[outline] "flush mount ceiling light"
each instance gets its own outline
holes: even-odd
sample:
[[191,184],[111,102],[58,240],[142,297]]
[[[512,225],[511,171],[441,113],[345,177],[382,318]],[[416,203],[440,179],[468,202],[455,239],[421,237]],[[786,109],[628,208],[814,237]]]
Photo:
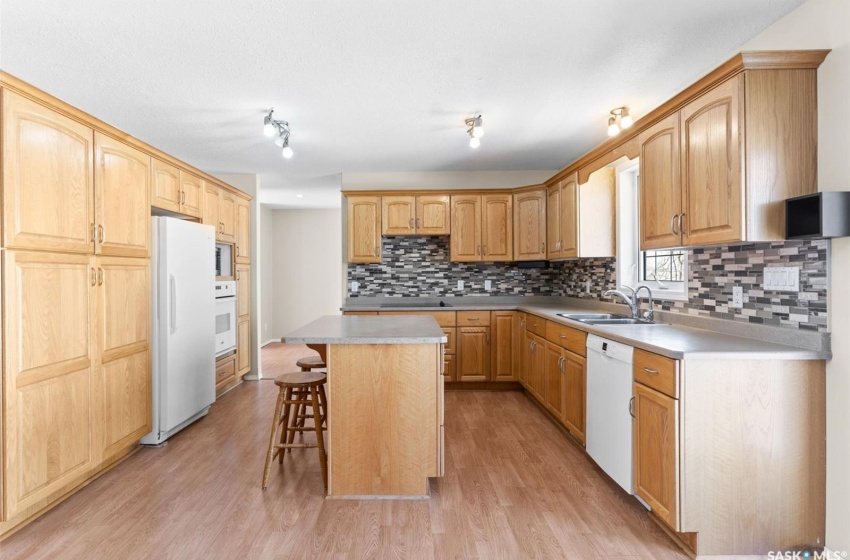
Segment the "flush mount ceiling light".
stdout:
[[291,133],[290,126],[287,121],[277,120],[273,118],[274,109],[272,108],[264,119],[263,134],[268,137],[278,136],[273,140],[277,146],[282,148],[282,157],[288,159],[292,157],[294,153],[289,144]]
[[484,134],[482,115],[477,115],[479,116],[466,119],[465,123],[468,128],[467,133],[470,138],[469,145],[473,148],[478,148],[480,145],[480,139]]
[[619,107],[610,111],[611,116],[608,119],[607,135],[612,137],[618,135],[620,131],[630,128],[633,124],[633,120],[627,107]]

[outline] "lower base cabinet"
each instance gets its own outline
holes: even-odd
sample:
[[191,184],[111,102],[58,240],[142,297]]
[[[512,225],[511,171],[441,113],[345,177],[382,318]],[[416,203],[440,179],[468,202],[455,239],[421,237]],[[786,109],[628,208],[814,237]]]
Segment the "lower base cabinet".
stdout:
[[220,358],[216,361],[215,380],[216,378],[216,395],[218,396],[231,387],[236,384],[237,379],[236,372],[236,354],[229,354],[231,355]]
[[241,377],[250,371],[251,367],[251,327],[250,320],[240,320],[237,325],[237,375]]
[[457,381],[490,381],[491,363],[490,327],[458,327],[458,364]]

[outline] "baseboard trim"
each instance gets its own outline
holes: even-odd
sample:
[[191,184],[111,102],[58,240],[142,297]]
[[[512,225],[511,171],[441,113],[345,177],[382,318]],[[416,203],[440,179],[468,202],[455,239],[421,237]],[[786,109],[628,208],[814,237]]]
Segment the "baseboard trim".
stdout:
[[266,346],[272,343],[277,342],[281,342],[280,338],[273,338],[266,341],[261,344],[261,348]]

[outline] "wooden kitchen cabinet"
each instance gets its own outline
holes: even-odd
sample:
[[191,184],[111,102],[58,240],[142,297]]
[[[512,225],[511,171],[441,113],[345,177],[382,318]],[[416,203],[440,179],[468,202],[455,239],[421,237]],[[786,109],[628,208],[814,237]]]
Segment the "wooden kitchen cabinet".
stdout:
[[525,342],[526,352],[525,384],[526,388],[538,401],[543,402],[543,388],[545,381],[546,360],[545,347],[545,341],[540,337],[528,331]]
[[181,191],[180,180],[180,171],[177,167],[162,161],[156,158],[151,158],[151,206],[178,213],[180,212]]
[[547,259],[546,248],[546,238],[547,234],[546,221],[546,202],[547,194],[545,189],[528,191],[513,195],[514,219],[514,261],[543,260]]
[[678,483],[679,439],[678,401],[639,383],[633,383],[633,452],[634,486],[635,494],[648,503],[655,514],[676,531],[680,529],[679,514],[677,506],[679,495]]
[[215,228],[216,234],[216,240],[220,240],[221,232],[221,223],[219,217],[220,189],[217,185],[208,181],[204,181],[204,198],[202,224],[211,225]]
[[489,381],[491,368],[491,352],[490,327],[458,327],[458,381]]
[[496,381],[517,381],[517,373],[520,368],[520,346],[521,340],[519,336],[520,326],[520,319],[518,313],[514,311],[492,311],[491,318],[492,341],[491,348],[492,353],[491,364],[491,380]]
[[481,206],[482,216],[481,224],[482,261],[493,262],[513,261],[513,197],[508,194],[481,195],[482,202]]
[[230,243],[234,243],[236,238],[236,196],[230,192],[219,188],[218,215],[221,227],[221,232],[219,239],[224,242]]
[[352,263],[381,263],[381,245],[382,219],[381,196],[347,196],[347,262]]
[[586,414],[586,358],[565,349],[563,353],[564,359],[562,366],[564,371],[563,400],[564,405],[562,421],[565,426],[581,443],[585,444]]
[[204,181],[195,175],[184,170],[180,170],[180,213],[186,215],[197,218],[203,218],[202,206],[204,198]]
[[416,234],[421,235],[449,235],[451,231],[451,204],[449,195],[436,194],[434,195],[416,195],[416,201],[415,224]]
[[561,258],[562,256],[561,248],[562,244],[561,207],[561,184],[560,182],[547,188],[546,217],[546,222],[547,258],[551,260]]
[[581,257],[613,257],[616,253],[616,192],[614,170],[609,168],[603,168],[591,174],[587,182],[579,185],[577,172],[572,173],[547,189],[547,259],[555,259]]
[[481,195],[452,195],[451,200],[451,231],[450,244],[451,262],[474,262],[482,260],[481,248],[482,242],[482,226]]
[[381,213],[382,235],[412,235],[416,233],[416,196],[383,196],[381,199]]
[[245,319],[237,321],[237,349],[236,353],[237,359],[237,376],[243,376],[250,371],[252,362],[251,349],[251,327],[250,320]]
[[251,238],[250,215],[250,200],[240,197],[236,197],[236,223],[235,248],[235,259],[236,263],[249,263],[251,259]]
[[235,268],[236,272],[237,310],[237,320],[245,320],[250,314],[251,308],[251,267],[248,265],[241,265],[237,264]]
[[448,235],[450,231],[450,195],[392,195],[381,197],[382,215],[382,235]]
[[98,257],[96,261],[97,267],[96,278],[98,301],[97,331],[98,365],[93,386],[93,436],[96,463],[109,463],[151,430],[152,420],[150,361],[150,263],[148,259],[111,257]]
[[95,252],[104,255],[136,257],[145,257],[149,255],[150,232],[150,197],[151,157],[142,151],[99,132],[95,132],[95,219],[96,237]]
[[523,387],[526,387],[528,366],[530,362],[530,358],[528,350],[527,334],[526,325],[527,317],[524,312],[517,312],[517,318],[518,324],[516,336],[518,343],[517,357],[518,363],[516,370],[517,379]]
[[220,396],[227,390],[235,385],[237,381],[236,372],[236,354],[231,354],[216,360],[216,368],[215,372],[216,380],[216,397]]
[[558,420],[563,422],[565,414],[564,388],[565,386],[564,350],[560,347],[554,344],[547,342],[544,347],[545,359],[545,372],[542,386],[543,404]]
[[[579,254],[579,187],[577,174],[573,173],[559,182],[560,194],[559,200],[560,204],[560,233],[558,252],[561,258],[584,256]],[[588,216],[589,221],[598,226],[609,220],[613,220],[614,211],[613,203],[607,216],[604,212]]]
[[2,136],[2,158],[3,246],[9,249],[31,249],[83,253],[93,253],[92,232],[94,200],[93,157],[94,134],[93,129],[5,88],[2,92],[3,109]]
[[775,241],[784,239],[784,199],[816,192],[816,72],[813,67],[783,68],[777,66],[741,72],[692,99],[679,110],[640,133],[640,211],[641,249],[652,249],[683,246],[717,245],[743,241]]

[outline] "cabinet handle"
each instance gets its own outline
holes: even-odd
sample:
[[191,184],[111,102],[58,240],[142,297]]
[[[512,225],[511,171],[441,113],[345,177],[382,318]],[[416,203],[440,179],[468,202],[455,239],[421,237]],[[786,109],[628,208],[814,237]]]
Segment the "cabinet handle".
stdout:
[[647,367],[643,367],[643,370],[648,373],[653,374],[659,374],[659,371],[655,369],[652,369]]
[[566,335],[564,334],[559,334],[559,338],[564,339],[566,338]]
[[97,227],[98,229],[98,242],[102,244],[104,241],[105,236],[103,227],[100,223]]
[[416,217],[418,218],[415,219],[415,225],[416,229],[419,229],[421,226],[421,218]]
[[185,191],[180,191],[180,204],[184,204],[185,202]]
[[97,275],[96,270],[93,266],[91,269],[91,286],[95,286],[96,284],[96,277]]
[[236,253],[236,257],[238,257],[240,256],[239,245],[237,244],[235,245]]
[[559,356],[558,366],[561,373],[564,373],[564,365],[565,359],[562,355],[560,358]]
[[678,235],[680,233],[676,231],[676,220],[679,215],[678,214],[671,217],[671,230],[674,235]]
[[409,223],[409,229],[414,229],[414,225],[415,221],[413,218],[410,218]]
[[520,323],[520,327],[523,328],[525,327],[526,321],[525,319],[521,319]]
[[487,255],[486,246],[485,244],[483,247],[483,254],[486,256]]
[[683,213],[679,215],[678,222],[678,226],[679,234],[683,234],[683,220],[685,216],[685,213]]
[[379,246],[376,245],[375,247],[375,251],[374,256],[379,256]]
[[543,253],[545,253],[545,242],[543,243],[541,243],[541,248],[540,252]]
[[92,241],[93,243],[97,241],[97,226],[93,223],[91,223],[92,235]]
[[476,248],[476,255],[480,255],[481,251],[481,247],[479,244]]
[[104,280],[104,276],[103,269],[99,267],[98,266],[98,271],[97,276],[98,280],[97,281],[98,286],[103,285]]
[[477,321],[481,319],[478,317],[468,317],[467,320],[470,321]]
[[629,412],[631,417],[635,419],[634,406],[635,397],[634,396],[630,398],[629,405]]

